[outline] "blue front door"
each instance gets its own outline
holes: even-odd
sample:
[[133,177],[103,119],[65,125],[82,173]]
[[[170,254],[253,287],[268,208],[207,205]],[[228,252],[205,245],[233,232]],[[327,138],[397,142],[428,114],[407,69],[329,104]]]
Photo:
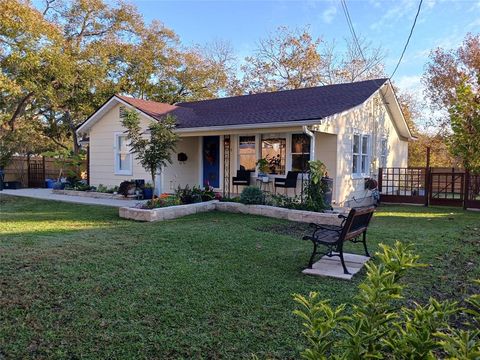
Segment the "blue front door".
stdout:
[[218,189],[220,185],[220,136],[204,136],[203,139],[202,159],[203,159],[203,186],[209,185]]

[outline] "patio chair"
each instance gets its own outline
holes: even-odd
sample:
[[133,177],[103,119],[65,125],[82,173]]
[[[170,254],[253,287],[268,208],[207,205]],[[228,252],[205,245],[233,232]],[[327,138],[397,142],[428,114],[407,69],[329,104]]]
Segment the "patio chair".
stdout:
[[236,176],[232,178],[232,185],[236,186],[237,194],[238,192],[238,186],[249,186],[250,184],[250,171],[244,170],[237,170],[237,172]]
[[[369,206],[360,208],[352,208],[347,216],[339,215],[343,220],[340,226],[332,225],[310,224],[314,229],[312,236],[304,236],[302,240],[310,240],[313,244],[313,251],[309,261],[308,268],[312,268],[315,256],[319,254],[327,257],[339,256],[345,274],[350,274],[345,264],[343,253],[343,244],[346,240],[355,243],[363,243],[366,257],[370,257],[366,243],[366,234],[369,223],[375,210],[375,206]],[[318,252],[316,248],[320,245],[327,247],[326,252]],[[361,240],[359,238],[361,234]]]
[[287,193],[287,189],[289,188],[293,188],[294,190],[295,196],[296,194],[298,172],[290,171],[287,174],[286,178],[275,178],[274,186],[275,188],[275,193],[277,192],[277,188],[284,188],[284,191],[286,195]]

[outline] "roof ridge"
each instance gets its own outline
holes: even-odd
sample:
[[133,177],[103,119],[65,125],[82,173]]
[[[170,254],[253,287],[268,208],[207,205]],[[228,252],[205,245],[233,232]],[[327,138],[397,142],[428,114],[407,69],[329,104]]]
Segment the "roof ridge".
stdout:
[[249,94],[238,95],[232,96],[220,97],[209,99],[200,100],[192,101],[187,101],[176,103],[174,104],[178,106],[182,104],[192,104],[204,102],[209,101],[213,101],[239,98],[253,96],[259,96],[269,94],[284,93],[298,91],[313,89],[332,87],[351,85],[355,84],[359,84],[369,82],[381,82],[381,84],[375,84],[379,87],[383,85],[389,78],[376,78],[374,79],[342,83],[330,84],[318,86],[302,87],[304,88],[271,91]]

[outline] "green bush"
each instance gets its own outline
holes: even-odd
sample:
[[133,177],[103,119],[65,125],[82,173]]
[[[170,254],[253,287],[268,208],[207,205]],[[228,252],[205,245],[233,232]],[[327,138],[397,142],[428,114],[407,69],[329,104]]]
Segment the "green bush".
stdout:
[[291,197],[281,194],[273,194],[271,195],[270,195],[267,201],[267,205],[278,207],[286,208],[288,209],[307,210],[306,204],[302,203],[302,200],[300,196]]
[[142,208],[147,209],[161,208],[166,207],[180,205],[182,204],[180,198],[175,195],[162,194],[160,197],[147,201],[146,203],[142,205]]
[[[321,300],[319,293],[313,292],[307,297],[295,294],[295,300],[302,307],[294,313],[302,318],[305,329],[304,334],[308,341],[309,347],[301,353],[304,359],[434,359],[438,358],[459,359],[480,359],[480,295],[475,295],[467,300],[468,309],[463,309],[455,302],[430,299],[426,306],[414,303],[412,307],[399,306],[404,286],[400,281],[408,269],[423,266],[417,263],[418,257],[412,254],[408,247],[397,242],[393,248],[381,244],[382,252],[375,254],[380,260],[380,264],[367,263],[367,279],[359,285],[359,293],[354,300],[350,310],[346,312],[347,304],[334,307],[326,300]],[[454,317],[462,312],[472,314],[469,322],[461,325],[461,329],[456,328],[451,324]]]
[[249,187],[245,187],[240,196],[240,202],[244,204],[264,204],[264,195],[262,191],[257,187],[253,186],[247,186]]

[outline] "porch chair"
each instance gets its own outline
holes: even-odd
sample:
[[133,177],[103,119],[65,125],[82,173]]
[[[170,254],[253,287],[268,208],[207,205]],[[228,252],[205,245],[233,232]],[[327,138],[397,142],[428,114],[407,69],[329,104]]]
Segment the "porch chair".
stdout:
[[285,196],[287,193],[287,189],[289,188],[293,188],[295,196],[296,196],[297,181],[298,176],[298,172],[290,171],[287,174],[286,178],[275,178],[274,184],[275,190],[275,195],[277,191],[277,188],[284,188]]
[[[369,223],[375,210],[375,206],[367,206],[369,207],[352,208],[347,216],[339,215],[343,220],[340,226],[332,225],[310,224],[314,229],[312,236],[304,236],[302,240],[310,240],[313,244],[313,251],[309,261],[308,268],[312,268],[315,256],[318,255],[331,257],[335,256],[339,256],[345,274],[350,274],[345,264],[343,253],[343,244],[346,240],[355,243],[363,243],[366,257],[370,257],[366,243],[366,234]],[[316,248],[320,245],[327,247],[326,252],[318,252]],[[361,240],[359,238],[361,234]]]
[[235,177],[232,177],[232,185],[236,186],[237,193],[238,195],[238,186],[249,186],[250,184],[250,171],[244,170],[237,170],[237,173]]

